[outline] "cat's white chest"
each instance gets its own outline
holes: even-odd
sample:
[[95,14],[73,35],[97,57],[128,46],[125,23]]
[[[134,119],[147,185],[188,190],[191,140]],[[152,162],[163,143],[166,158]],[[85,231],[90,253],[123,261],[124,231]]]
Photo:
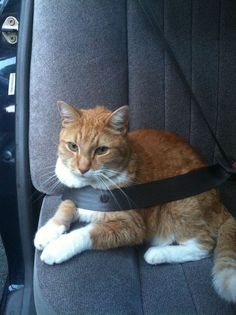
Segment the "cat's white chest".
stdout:
[[63,163],[60,158],[58,158],[56,164],[55,170],[55,174],[56,174],[61,183],[68,187],[73,188],[79,188],[84,187],[90,185],[92,185],[94,181],[94,179],[92,178],[77,176],[66,167]]
[[81,208],[79,208],[77,209],[78,213],[78,218],[80,222],[87,222],[85,223],[95,222],[104,218],[105,214],[105,213],[101,211],[97,211],[89,210]]

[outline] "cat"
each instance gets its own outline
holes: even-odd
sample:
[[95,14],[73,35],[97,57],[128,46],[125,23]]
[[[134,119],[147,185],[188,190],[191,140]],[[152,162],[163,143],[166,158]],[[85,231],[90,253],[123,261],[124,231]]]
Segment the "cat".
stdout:
[[[214,253],[213,282],[215,288],[219,295],[228,301],[236,302],[236,222],[220,201],[219,194],[216,188],[198,195],[146,209],[111,212],[100,212],[77,208],[72,201],[68,200],[61,202],[54,216],[42,227],[37,232],[34,241],[35,247],[42,251],[41,260],[47,264],[61,263],[86,250],[95,249],[105,250],[122,246],[141,244],[146,241],[152,244],[143,257],[148,264],[180,263],[202,259]],[[128,107],[124,106],[112,112],[104,107],[98,107],[86,110],[76,108],[59,100],[58,106],[62,121],[55,172],[60,182],[69,187],[82,187],[90,184],[93,188],[109,189],[157,180],[183,174],[206,165],[198,153],[183,139],[174,133],[162,130],[144,129],[128,132]],[[75,219],[89,224],[76,230],[66,233]]]

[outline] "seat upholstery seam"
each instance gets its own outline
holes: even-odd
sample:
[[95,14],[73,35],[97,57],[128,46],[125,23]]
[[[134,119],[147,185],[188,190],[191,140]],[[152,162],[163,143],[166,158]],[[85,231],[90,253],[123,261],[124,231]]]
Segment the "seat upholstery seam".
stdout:
[[130,86],[129,81],[129,52],[128,35],[128,0],[126,0],[125,4],[126,6],[126,59],[127,75],[127,87],[126,91],[127,105],[130,106],[129,101],[130,101],[129,84]]
[[195,311],[197,315],[199,314],[197,308],[197,303],[195,301],[192,290],[191,290],[187,277],[182,263],[179,265],[181,266],[184,277],[188,291],[189,291],[193,304]]
[[144,315],[144,311],[143,294],[142,295],[143,291],[142,280],[141,274],[141,270],[139,256],[139,250],[136,246],[135,250],[136,254],[136,260],[138,272],[137,271],[138,275],[138,280],[140,285],[139,296],[140,294],[141,309],[142,315]]
[[[217,136],[218,131],[219,119],[219,98],[220,80],[220,57],[221,51],[220,47],[221,35],[221,0],[219,0],[219,12],[218,23],[217,46],[217,78],[216,97],[216,111],[215,130],[215,135]],[[217,150],[217,146],[215,142],[213,153],[213,157],[212,158],[214,163],[216,159]]]
[[[190,57],[191,58],[190,65],[190,72],[191,88],[193,91],[193,3],[191,0],[191,17],[190,32],[191,40]],[[192,130],[192,109],[193,105],[192,102],[192,98],[190,95],[190,104],[189,109],[190,107],[189,114],[189,132],[188,139],[189,137],[189,142],[191,145],[192,138],[191,134]]]
[[[166,99],[166,68],[166,64],[167,60],[166,55],[166,51],[163,47],[163,68],[164,76],[163,85],[164,94],[163,92],[164,98],[164,129],[166,129],[166,105],[167,107]],[[166,29],[165,22],[165,1],[163,1],[163,32],[165,37],[165,27]]]

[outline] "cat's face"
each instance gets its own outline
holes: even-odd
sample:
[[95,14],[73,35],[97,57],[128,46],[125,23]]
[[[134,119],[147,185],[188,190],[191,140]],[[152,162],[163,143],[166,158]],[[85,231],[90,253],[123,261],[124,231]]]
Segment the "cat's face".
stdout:
[[63,102],[58,102],[58,105],[62,120],[62,130],[61,128],[58,150],[58,158],[56,168],[56,174],[60,181],[67,186],[72,187],[79,187],[100,182],[107,182],[106,178],[116,178],[126,165],[129,157],[129,148],[127,138],[128,110],[126,106],[120,108],[113,113],[107,109],[101,107],[97,107],[93,109],[85,110],[79,110]]

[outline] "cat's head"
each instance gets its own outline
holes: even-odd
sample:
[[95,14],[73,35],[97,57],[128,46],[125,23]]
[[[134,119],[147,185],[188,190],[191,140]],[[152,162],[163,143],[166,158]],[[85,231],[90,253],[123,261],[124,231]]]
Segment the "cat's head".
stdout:
[[114,179],[124,170],[127,165],[130,153],[127,137],[128,117],[128,107],[124,106],[112,112],[104,107],[96,107],[88,110],[78,109],[59,100],[58,107],[62,121],[62,126],[59,139],[58,152],[58,158],[56,166],[56,175],[62,183],[69,187],[80,187],[88,185],[97,186],[97,183],[109,182],[106,178]]

